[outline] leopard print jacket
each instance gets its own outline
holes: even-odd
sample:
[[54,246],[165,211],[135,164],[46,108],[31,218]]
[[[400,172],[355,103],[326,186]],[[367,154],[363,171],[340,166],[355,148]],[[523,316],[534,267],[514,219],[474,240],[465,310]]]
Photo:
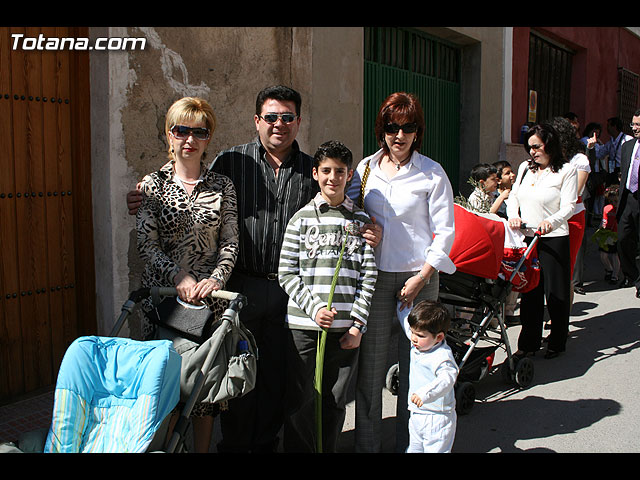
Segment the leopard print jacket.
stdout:
[[[173,179],[173,160],[167,163],[159,170],[146,176],[142,182],[143,200],[136,217],[137,241],[138,250],[145,265],[141,281],[142,286],[175,286],[174,277],[183,267],[198,281],[208,278],[215,278],[221,282],[223,288],[230,276],[238,254],[239,242],[236,191],[230,179],[205,168],[202,179],[189,195],[179,182]],[[143,336],[151,335],[153,327],[147,324],[143,326]],[[148,312],[152,307],[149,301],[142,303],[143,312]]]

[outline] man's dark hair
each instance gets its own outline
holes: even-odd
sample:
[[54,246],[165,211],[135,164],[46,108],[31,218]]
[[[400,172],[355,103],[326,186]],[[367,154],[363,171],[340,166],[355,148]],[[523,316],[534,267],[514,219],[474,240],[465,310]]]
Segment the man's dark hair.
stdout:
[[300,117],[302,99],[301,101],[301,95],[293,89],[289,87],[280,85],[272,86],[263,89],[258,95],[256,101],[256,115],[261,115],[263,105],[267,100],[272,99],[280,101],[290,101],[294,102],[296,110],[296,115]]

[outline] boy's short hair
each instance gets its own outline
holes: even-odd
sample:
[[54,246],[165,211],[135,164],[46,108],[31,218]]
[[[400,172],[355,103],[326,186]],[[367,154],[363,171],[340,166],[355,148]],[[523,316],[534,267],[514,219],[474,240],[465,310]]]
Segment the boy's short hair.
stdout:
[[472,179],[477,182],[481,180],[487,180],[493,173],[497,174],[497,169],[495,166],[488,164],[484,163],[482,164],[478,164],[473,167],[470,174]]
[[446,307],[441,303],[437,301],[433,301],[423,300],[414,305],[408,317],[409,326],[414,329],[420,331],[427,331],[434,336],[441,332],[446,333],[450,325],[450,314]]
[[512,168],[509,162],[502,160],[500,161],[494,162],[492,165],[496,168],[497,172],[496,172],[499,179],[501,179],[504,168]]
[[351,151],[342,143],[338,141],[332,140],[320,145],[314,155],[313,167],[317,169],[321,161],[327,158],[331,158],[339,160],[346,165],[348,169],[352,169],[353,156]]

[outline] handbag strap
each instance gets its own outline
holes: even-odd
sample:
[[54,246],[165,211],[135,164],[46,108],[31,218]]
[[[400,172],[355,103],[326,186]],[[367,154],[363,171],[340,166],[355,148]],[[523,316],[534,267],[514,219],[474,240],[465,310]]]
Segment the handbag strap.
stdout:
[[360,190],[360,194],[358,203],[360,207],[360,208],[364,209],[364,203],[365,187],[368,177],[370,173],[370,160],[368,160],[366,164],[361,183]]

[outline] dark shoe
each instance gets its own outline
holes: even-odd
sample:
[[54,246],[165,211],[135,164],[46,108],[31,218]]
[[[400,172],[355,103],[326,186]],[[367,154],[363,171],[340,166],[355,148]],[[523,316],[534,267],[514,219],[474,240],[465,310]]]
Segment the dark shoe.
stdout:
[[516,363],[523,358],[527,357],[531,357],[535,356],[536,351],[521,351],[519,350],[512,354],[513,359]]
[[547,350],[544,356],[545,359],[552,359],[557,357],[563,352],[561,352],[548,349]]
[[624,278],[622,282],[620,283],[619,288],[626,288],[632,286],[632,282],[627,278]]
[[581,286],[574,286],[574,292],[581,295],[585,295],[586,293],[585,289]]
[[[606,271],[604,278],[604,280],[608,282],[612,280],[612,271]],[[617,282],[617,279],[616,280]]]
[[545,322],[544,326],[544,330],[550,330],[551,328],[551,321],[546,321],[548,322]]
[[611,285],[617,285],[619,280],[615,277],[611,277],[608,282]]
[[511,326],[520,325],[520,317],[515,315],[506,315],[505,318],[505,325],[507,326]]
[[640,289],[637,288],[636,291],[636,298],[640,298]]

